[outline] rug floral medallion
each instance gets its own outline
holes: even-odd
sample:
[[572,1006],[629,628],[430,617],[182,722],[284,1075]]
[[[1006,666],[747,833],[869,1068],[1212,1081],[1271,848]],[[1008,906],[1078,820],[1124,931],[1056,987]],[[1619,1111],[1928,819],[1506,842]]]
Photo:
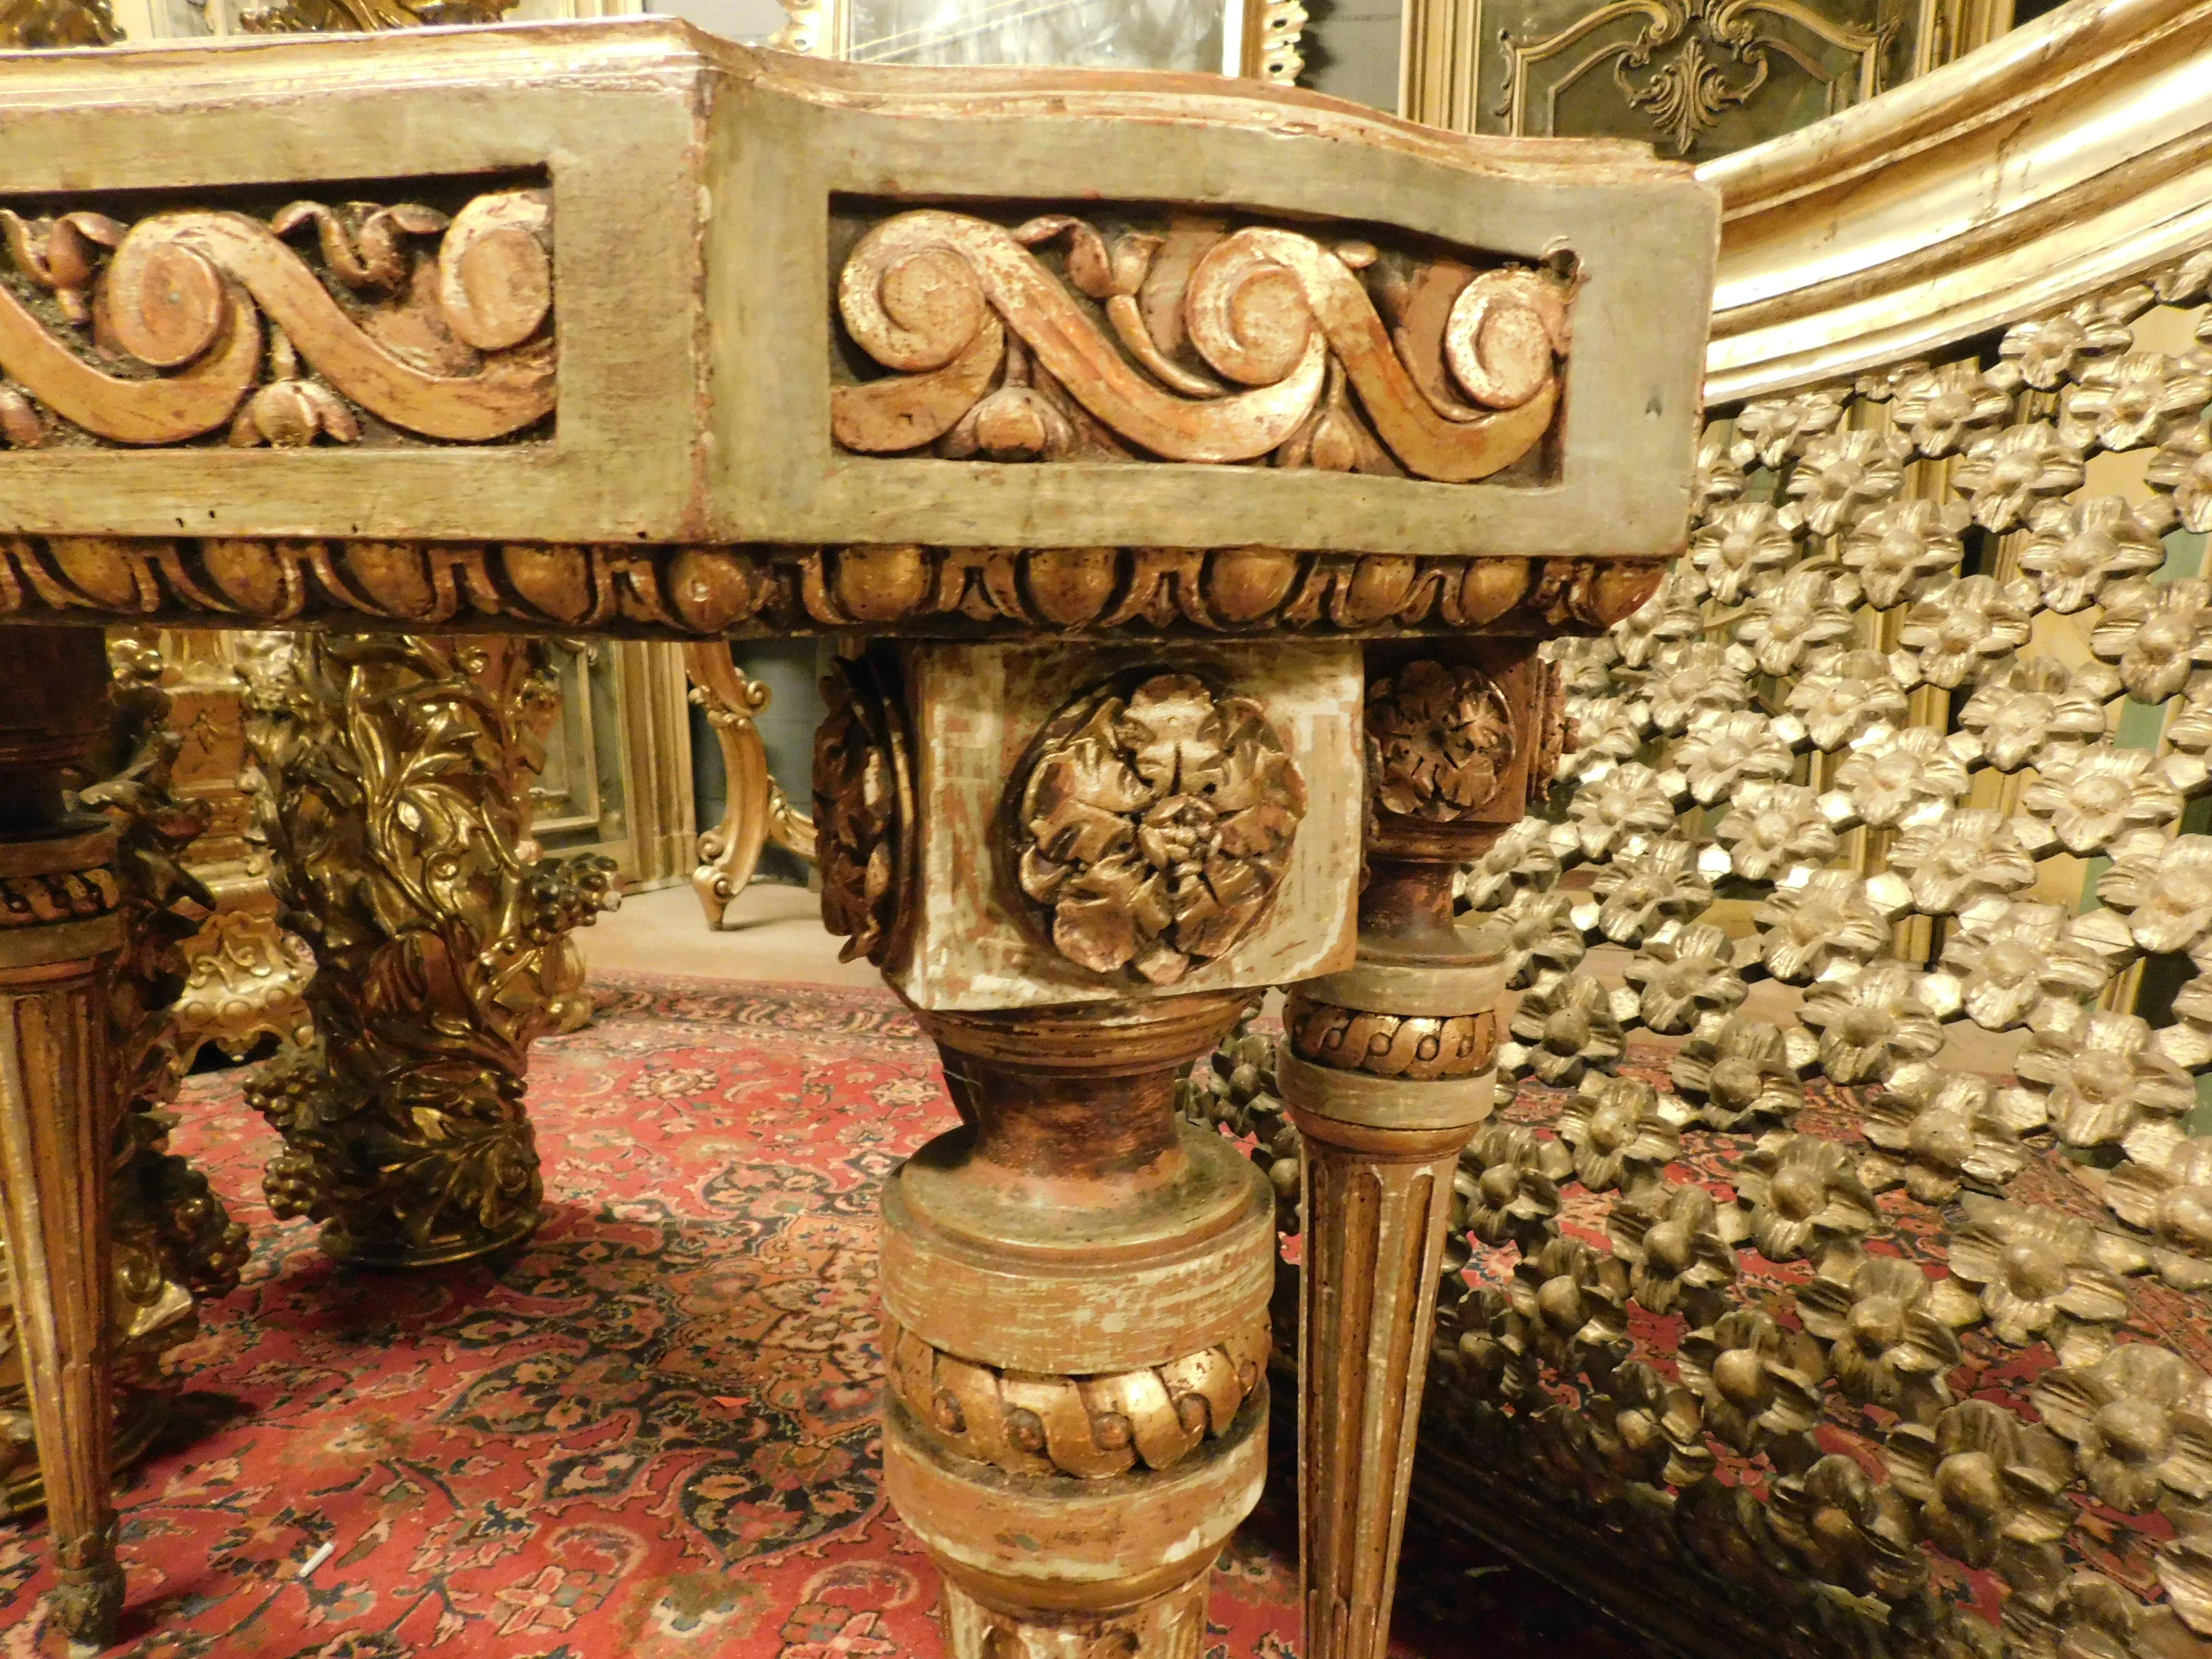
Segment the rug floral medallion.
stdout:
[[[309,1224],[274,1220],[258,1184],[275,1138],[240,1103],[239,1072],[193,1078],[173,1145],[201,1164],[256,1240],[243,1288],[203,1310],[203,1335],[175,1357],[182,1392],[170,1431],[123,1486],[130,1659],[932,1659],[943,1652],[935,1571],[879,1492],[877,1190],[901,1157],[954,1121],[932,1048],[888,993],[610,981],[592,1028],[534,1049],[531,1104],[547,1176],[549,1219],[530,1243],[493,1262],[401,1276],[342,1271],[318,1252]],[[1631,1653],[1511,1571],[1455,1555],[1412,1589],[1407,1654]],[[1222,1559],[1208,1659],[1297,1659],[1297,1584],[1287,1480]],[[0,1528],[0,1659],[59,1652],[38,1609],[47,1584],[42,1526]]]

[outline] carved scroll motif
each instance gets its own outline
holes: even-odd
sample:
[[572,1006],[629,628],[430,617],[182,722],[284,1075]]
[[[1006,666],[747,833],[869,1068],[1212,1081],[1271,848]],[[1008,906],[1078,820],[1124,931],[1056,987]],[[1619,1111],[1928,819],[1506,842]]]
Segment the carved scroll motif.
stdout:
[[1110,241],[1090,222],[1046,214],[1011,228],[949,210],[920,210],[884,220],[864,235],[841,270],[836,304],[850,340],[891,374],[832,388],[832,435],[848,451],[1000,460],[1156,459],[1210,464],[1260,462],[1466,483],[1488,477],[1528,455],[1550,426],[1559,401],[1572,294],[1565,282],[1533,269],[1385,255],[1364,240],[1333,242],[1278,228],[1175,225],[1165,233],[1122,231]]
[[[227,428],[232,445],[290,447],[363,441],[363,413],[406,434],[478,443],[518,434],[551,414],[555,402],[550,195],[539,189],[480,194],[453,216],[418,204],[292,203],[265,222],[239,211],[159,211],[129,225],[94,211],[29,220],[0,206],[7,257],[0,287],[0,447],[28,447],[86,438],[139,447],[180,444]],[[313,258],[291,244],[309,240]]]

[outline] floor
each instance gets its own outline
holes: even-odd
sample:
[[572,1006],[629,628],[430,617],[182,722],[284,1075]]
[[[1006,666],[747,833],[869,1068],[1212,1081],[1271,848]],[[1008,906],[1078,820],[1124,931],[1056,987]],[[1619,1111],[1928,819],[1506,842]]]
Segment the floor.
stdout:
[[627,896],[619,910],[578,936],[592,971],[871,988],[883,984],[878,970],[864,960],[842,963],[837,957],[842,940],[824,931],[817,893],[795,886],[763,882],[748,886],[726,909],[722,931],[709,930],[696,897],[686,884]]

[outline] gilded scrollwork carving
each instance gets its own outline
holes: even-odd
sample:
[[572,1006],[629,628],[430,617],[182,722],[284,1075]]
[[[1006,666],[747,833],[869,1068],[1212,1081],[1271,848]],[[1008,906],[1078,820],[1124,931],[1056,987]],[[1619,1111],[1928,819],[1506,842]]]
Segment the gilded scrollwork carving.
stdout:
[[1570,330],[1573,287],[1546,270],[1387,252],[1369,243],[1274,228],[1177,222],[1103,232],[1090,221],[1054,211],[1011,226],[933,208],[896,214],[868,228],[838,271],[836,305],[848,341],[884,374],[832,386],[832,434],[843,449],[866,453],[933,453],[950,459],[1255,461],[1458,482],[1489,477],[1529,454],[1553,422]]
[[915,1420],[952,1450],[1016,1474],[1105,1480],[1139,1469],[1168,1469],[1197,1449],[1208,1437],[1225,1434],[1263,1383],[1272,1338],[1264,1322],[1240,1332],[1219,1345],[1153,1367],[1117,1373],[1075,1376],[1008,1371],[967,1361],[939,1350],[887,1317],[884,1334],[885,1375],[890,1392]]
[[300,447],[325,440],[343,444],[379,440],[483,442],[523,433],[551,416],[555,398],[550,195],[540,188],[479,193],[450,213],[417,203],[290,203],[267,216],[183,204],[127,223],[88,209],[32,217],[0,205],[0,228],[15,280],[0,285],[0,433],[13,447],[94,442],[143,447],[181,444],[227,427],[233,444]]
[[1285,1033],[1293,1054],[1316,1064],[1379,1076],[1419,1079],[1477,1076],[1493,1064],[1498,1039],[1496,1015],[1489,1010],[1458,1016],[1411,1016],[1379,1013],[1334,1006],[1299,995],[1285,1007]]
[[1282,738],[1259,703],[1188,672],[1145,670],[1075,696],[1036,735],[1008,787],[1005,805],[1010,873],[1039,927],[1065,957],[1090,971],[1163,986],[1227,953],[1258,924],[1275,898],[1305,806],[1305,784]]
[[318,969],[307,991],[316,1042],[271,1062],[248,1086],[248,1097],[286,1139],[264,1177],[273,1209],[325,1221],[325,1247],[341,1257],[395,1265],[459,1260],[515,1242],[537,1225],[541,1184],[523,1100],[529,1045],[556,1022],[574,985],[568,934],[616,902],[611,861],[591,855],[562,862],[528,856],[529,778],[543,762],[538,735],[554,685],[546,649],[534,642],[459,647],[431,638],[307,636],[258,665],[250,695],[248,737],[264,783],[255,803],[284,923],[313,948]]
[[1488,805],[1497,795],[1516,758],[1515,719],[1499,688],[1478,668],[1421,659],[1370,681],[1367,692],[1366,727],[1370,787],[1378,808],[1385,812],[1440,822],[1455,821]]

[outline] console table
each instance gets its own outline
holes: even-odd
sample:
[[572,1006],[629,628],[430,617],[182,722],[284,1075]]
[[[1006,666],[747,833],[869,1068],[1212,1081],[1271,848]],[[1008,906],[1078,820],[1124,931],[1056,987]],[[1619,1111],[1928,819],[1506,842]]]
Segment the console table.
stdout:
[[[1685,534],[1717,220],[1714,193],[1636,146],[1455,138],[1298,92],[1196,76],[868,69],[739,49],[660,19],[0,58],[0,1157],[66,1629],[104,1641],[125,1599],[107,1472],[105,986],[121,947],[111,835],[68,810],[64,787],[105,720],[102,623],[538,632],[685,640],[818,632],[842,641],[814,801],[826,921],[876,963],[939,1045],[962,1124],[907,1162],[884,1194],[886,1483],[945,1576],[951,1644],[963,1659],[1196,1659],[1212,1559],[1256,1498],[1263,1471],[1274,1194],[1231,1142],[1178,1123],[1174,1084],[1268,986],[1291,985],[1280,1087],[1305,1136],[1301,1509],[1310,1654],[1380,1659],[1455,1157],[1490,1106],[1498,943],[1453,925],[1453,872],[1515,820],[1557,756],[1565,719],[1538,641],[1602,628],[1642,604]],[[435,814],[441,786],[428,766],[370,810]],[[403,938],[370,975],[442,971]]]

